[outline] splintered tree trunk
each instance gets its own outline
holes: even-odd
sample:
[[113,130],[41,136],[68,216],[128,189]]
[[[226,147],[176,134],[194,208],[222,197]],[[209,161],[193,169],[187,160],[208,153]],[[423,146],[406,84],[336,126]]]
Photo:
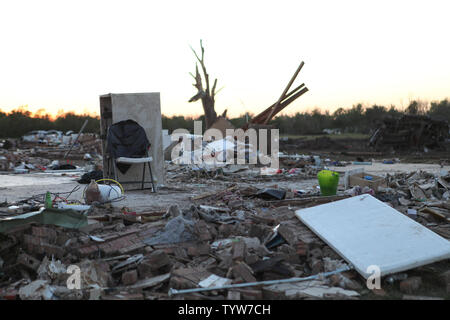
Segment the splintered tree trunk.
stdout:
[[202,101],[203,108],[205,117],[206,129],[209,129],[216,122],[217,118],[217,113],[216,113],[213,100],[205,98],[203,98]]
[[201,75],[198,69],[198,65],[196,63],[196,72],[195,77],[191,72],[191,76],[194,78],[195,82],[193,85],[198,90],[197,94],[190,99],[189,102],[193,102],[197,101],[201,99],[202,104],[204,112],[206,125],[206,129],[209,129],[214,123],[217,119],[217,114],[215,110],[215,100],[217,80],[216,78],[211,90],[210,88],[209,77],[204,62],[204,49],[202,45],[202,41],[200,39],[201,55],[201,59],[197,54],[194,49],[191,48],[195,55],[202,69],[205,86],[204,88],[203,84],[203,80]]

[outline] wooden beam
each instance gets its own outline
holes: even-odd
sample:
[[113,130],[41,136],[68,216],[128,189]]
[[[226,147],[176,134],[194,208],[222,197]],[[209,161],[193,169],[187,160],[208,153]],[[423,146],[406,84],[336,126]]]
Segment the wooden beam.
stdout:
[[277,102],[275,104],[271,112],[264,123],[265,124],[267,124],[269,120],[267,119],[271,119],[276,109],[281,102],[281,101],[285,99],[285,96],[292,84],[295,80],[297,76],[301,70],[304,64],[304,62],[302,61],[294,74],[291,78],[288,84],[281,95]]
[[[262,112],[256,116],[249,122],[254,123],[262,124],[263,121],[267,118],[269,113],[275,105],[277,103],[275,103]],[[305,84],[303,83],[297,87],[286,95],[285,99],[280,103],[283,104],[284,104],[285,101],[291,97],[297,92],[305,86]],[[277,114],[274,111],[275,115]]]

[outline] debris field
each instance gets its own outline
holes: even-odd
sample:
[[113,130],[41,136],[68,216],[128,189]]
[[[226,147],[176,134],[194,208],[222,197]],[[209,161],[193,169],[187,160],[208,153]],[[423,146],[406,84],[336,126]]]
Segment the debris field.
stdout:
[[[366,280],[336,251],[296,216],[297,210],[333,203],[364,194],[372,196],[444,239],[450,240],[450,167],[444,163],[431,166],[434,170],[390,170],[395,166],[402,163],[401,159],[372,159],[368,161],[341,161],[337,155],[307,154],[281,154],[279,171],[257,165],[229,165],[218,168],[206,168],[165,162],[166,182],[154,194],[150,190],[125,191],[123,197],[110,201],[85,203],[86,184],[77,183],[84,174],[100,169],[102,157],[94,150],[73,151],[72,167],[55,167],[65,163],[57,147],[46,146],[46,153],[38,146],[0,150],[4,165],[0,179],[29,176],[37,181],[50,176],[56,179],[71,179],[55,183],[50,195],[51,208],[45,205],[46,186],[36,184],[28,187],[26,194],[17,194],[21,186],[0,187],[0,262],[0,299],[38,299],[51,300],[66,299],[117,300],[204,299],[208,300],[297,299],[448,299],[450,295],[450,263],[449,258],[381,277],[381,288],[369,289]],[[316,174],[327,168],[341,173],[336,195],[322,196]],[[376,165],[385,168],[384,173],[370,171]]]

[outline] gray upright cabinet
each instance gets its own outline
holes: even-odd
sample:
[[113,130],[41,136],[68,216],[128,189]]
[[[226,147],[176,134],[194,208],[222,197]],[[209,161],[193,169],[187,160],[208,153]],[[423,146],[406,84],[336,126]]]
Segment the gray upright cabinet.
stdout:
[[[105,154],[107,130],[114,123],[130,119],[136,121],[139,125],[143,127],[151,144],[150,154],[153,158],[152,167],[153,174],[156,185],[165,184],[164,159],[162,141],[162,125],[160,103],[160,92],[146,93],[108,94],[100,96],[101,131],[103,158],[103,171],[104,177],[108,177],[107,171],[108,167],[107,159]],[[121,174],[118,170],[118,179],[124,181],[142,181],[142,164],[135,164],[125,174]],[[141,189],[141,183],[123,185],[126,190]],[[146,170],[146,176],[145,181],[150,181],[149,170]],[[144,188],[151,188],[151,183],[146,183]]]

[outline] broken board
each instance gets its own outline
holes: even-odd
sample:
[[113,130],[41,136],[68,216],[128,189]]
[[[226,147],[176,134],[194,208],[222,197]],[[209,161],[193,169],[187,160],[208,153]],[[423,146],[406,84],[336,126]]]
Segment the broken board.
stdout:
[[450,258],[450,242],[386,204],[367,194],[296,211],[296,216],[349,263],[353,265],[360,274],[367,279],[374,272],[367,267],[374,265],[380,268],[381,276],[407,270],[438,261]]

